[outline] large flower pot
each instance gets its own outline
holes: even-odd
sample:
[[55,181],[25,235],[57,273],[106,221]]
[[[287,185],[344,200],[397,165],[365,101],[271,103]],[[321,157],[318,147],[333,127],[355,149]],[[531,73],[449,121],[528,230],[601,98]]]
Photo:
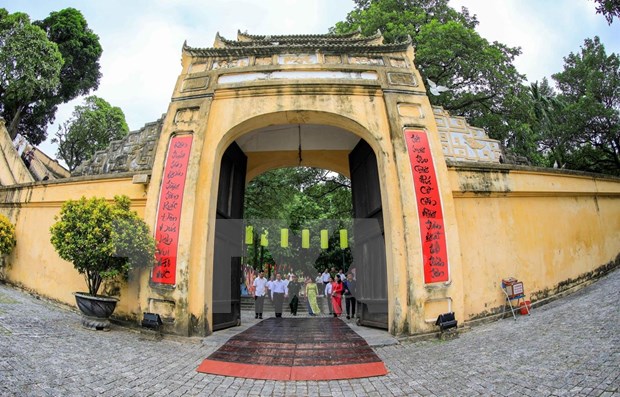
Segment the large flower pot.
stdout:
[[110,323],[109,318],[115,309],[118,300],[117,298],[100,296],[92,296],[87,293],[75,292],[74,294],[76,301],[78,307],[82,313],[82,326],[88,329],[110,331]]

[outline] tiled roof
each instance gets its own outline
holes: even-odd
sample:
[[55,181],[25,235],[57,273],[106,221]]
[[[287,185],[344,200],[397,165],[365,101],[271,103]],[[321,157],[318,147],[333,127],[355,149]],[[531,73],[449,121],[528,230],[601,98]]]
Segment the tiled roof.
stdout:
[[311,35],[265,35],[259,36],[257,35],[251,36],[244,33],[238,32],[237,40],[233,40],[227,39],[217,34],[216,41],[218,41],[226,47],[249,47],[279,45],[313,44],[317,45],[342,44],[346,43],[351,44],[365,45],[370,44],[383,44],[383,36],[379,30],[373,36],[363,37],[359,31],[348,34],[333,34]]
[[[269,41],[263,40],[245,43],[241,46],[232,47],[226,47],[228,42],[221,41],[222,47],[218,48],[197,48],[191,47],[184,43],[183,48],[183,52],[193,56],[202,57],[240,57],[253,55],[264,56],[286,53],[314,52],[319,51],[326,53],[337,53],[372,54],[404,52],[411,45],[412,41],[410,36],[404,42],[389,44],[377,44],[347,40],[330,40],[328,35],[324,35],[320,38],[318,35],[311,40],[303,40],[300,38],[309,36],[296,36],[301,39],[289,40],[289,41],[277,39],[278,36],[272,36]],[[294,36],[286,36],[290,38]]]
[[295,35],[253,35],[246,33],[242,32],[238,29],[237,38],[240,41],[259,41],[268,39],[273,40],[294,40],[298,39],[303,40],[311,40],[325,38],[331,38],[344,40],[349,39],[353,39],[362,37],[360,29],[344,34],[305,34]]

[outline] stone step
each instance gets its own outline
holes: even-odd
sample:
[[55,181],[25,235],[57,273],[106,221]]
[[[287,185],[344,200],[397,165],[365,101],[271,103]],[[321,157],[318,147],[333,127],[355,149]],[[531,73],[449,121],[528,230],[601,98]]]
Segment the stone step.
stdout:
[[[241,296],[241,311],[254,311],[254,298],[250,296]],[[327,301],[325,297],[318,297],[317,302],[322,313],[328,313]],[[272,300],[268,298],[265,298],[263,309],[265,313],[269,313],[274,312],[274,308]],[[298,313],[307,313],[307,301],[306,297],[300,297],[299,302]],[[286,299],[283,306],[283,311],[287,312],[289,310],[288,306],[288,302]]]

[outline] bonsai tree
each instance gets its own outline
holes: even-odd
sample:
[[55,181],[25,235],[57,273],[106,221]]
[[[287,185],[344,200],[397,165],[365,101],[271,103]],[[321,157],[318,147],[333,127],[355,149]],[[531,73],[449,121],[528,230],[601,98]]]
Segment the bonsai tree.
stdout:
[[15,233],[15,229],[9,220],[4,215],[0,214],[0,258],[11,253],[13,248],[16,244]]
[[96,296],[103,281],[120,277],[126,279],[131,268],[151,266],[154,262],[155,242],[147,225],[135,212],[130,210],[130,199],[126,196],[116,196],[112,204],[102,198],[87,198],[83,197],[79,200],[70,200],[64,203],[54,225],[51,228],[51,242],[61,258],[71,262],[79,273],[85,276],[90,296]]

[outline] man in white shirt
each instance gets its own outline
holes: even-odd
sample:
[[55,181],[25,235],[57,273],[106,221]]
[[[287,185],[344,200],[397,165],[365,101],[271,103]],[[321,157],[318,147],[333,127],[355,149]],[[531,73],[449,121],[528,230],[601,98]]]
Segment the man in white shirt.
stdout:
[[255,319],[262,319],[263,307],[264,303],[264,299],[267,292],[267,286],[268,280],[264,277],[264,273],[261,271],[258,276],[253,283],[254,288],[255,306]]
[[322,277],[322,273],[320,272],[318,272],[318,274],[315,280],[317,287],[318,296],[323,296],[324,292],[325,285],[323,283]]
[[323,290],[325,294],[325,296],[328,296],[326,292],[325,293],[325,289],[330,281],[331,273],[330,275],[329,270],[330,269],[326,268],[325,269],[321,276],[322,278],[323,286]]
[[335,279],[330,276],[328,279],[328,283],[326,284],[325,285],[325,299],[326,297],[330,317],[333,313],[332,306],[332,283]]
[[276,279],[273,283],[272,292],[273,302],[274,304],[275,314],[277,318],[282,318],[282,309],[285,296],[287,293],[287,284],[281,279],[281,275],[277,273]]
[[273,300],[273,294],[272,289],[273,291],[273,282],[275,281],[275,277],[273,274],[268,282],[267,281],[268,294],[271,300]]

